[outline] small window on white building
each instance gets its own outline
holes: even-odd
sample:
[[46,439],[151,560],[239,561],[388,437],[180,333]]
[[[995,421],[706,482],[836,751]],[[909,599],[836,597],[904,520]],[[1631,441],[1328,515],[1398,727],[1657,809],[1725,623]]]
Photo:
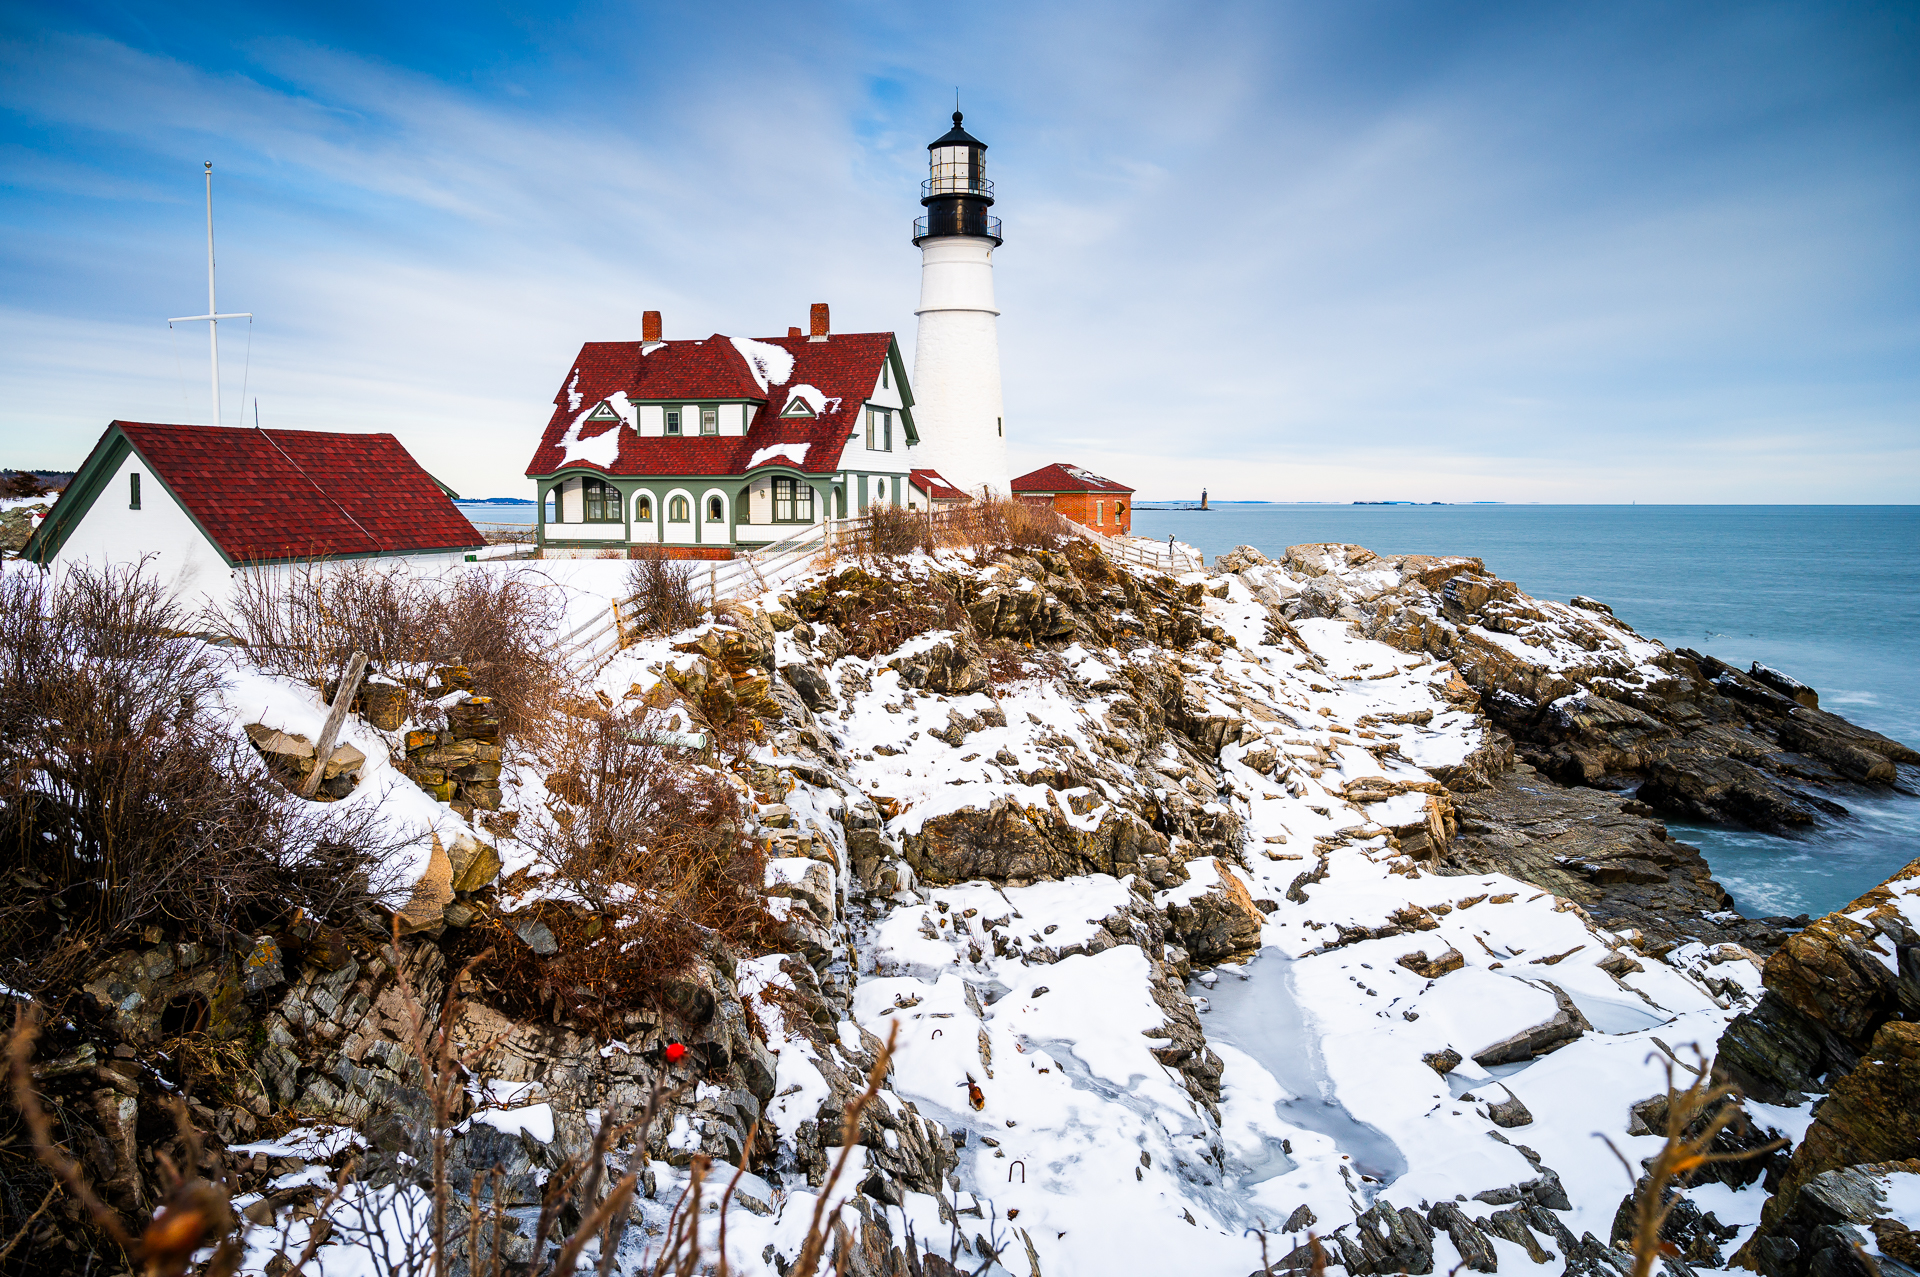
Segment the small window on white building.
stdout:
[[1004,437],[1004,418],[996,417],[997,433],[998,437]]
[[701,408],[700,413],[700,435],[718,435],[718,408]]
[[591,422],[600,422],[619,421],[619,416],[609,403],[603,401],[594,410],[587,419]]
[[675,496],[670,500],[668,514],[668,521],[675,523],[685,523],[690,522],[690,505],[686,496]]
[[635,511],[635,520],[642,522],[651,522],[653,518],[651,499],[649,494],[643,493],[636,498]]
[[141,496],[141,474],[132,472],[129,476],[130,484],[130,510],[138,510],[142,509]]
[[677,436],[681,434],[681,414],[679,410],[669,409],[665,411],[665,422],[664,431],[666,435]]
[[725,504],[723,498],[716,496],[710,496],[707,502],[707,523],[721,523],[725,521]]
[[883,360],[882,368],[881,383],[882,388],[890,388],[890,361]]

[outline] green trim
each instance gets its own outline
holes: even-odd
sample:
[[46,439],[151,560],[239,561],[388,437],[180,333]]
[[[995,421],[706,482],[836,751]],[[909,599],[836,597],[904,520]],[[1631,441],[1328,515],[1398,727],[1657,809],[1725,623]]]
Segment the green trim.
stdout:
[[429,478],[450,500],[457,501],[461,499],[456,491],[433,475],[429,474]]
[[133,444],[116,422],[109,426],[49,514],[22,550],[22,557],[45,567],[58,553],[89,512],[129,453],[141,459],[146,475],[155,481],[229,569],[254,563],[303,562],[300,556],[272,560],[240,561],[230,556],[144,455]]
[[904,426],[908,446],[918,446],[920,441],[911,411],[914,401],[896,335],[889,334],[889,349],[886,357],[892,368],[902,404],[900,411]]

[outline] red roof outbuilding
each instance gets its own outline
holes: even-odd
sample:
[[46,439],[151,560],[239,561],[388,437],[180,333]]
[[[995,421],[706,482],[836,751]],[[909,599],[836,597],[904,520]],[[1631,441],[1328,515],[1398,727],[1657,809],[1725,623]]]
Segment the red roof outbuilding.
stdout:
[[1016,493],[1066,493],[1095,492],[1132,493],[1134,489],[1081,468],[1064,463],[1055,463],[1011,480],[1011,489]]
[[426,473],[393,435],[184,425],[114,421],[82,466],[67,494],[38,529],[24,555],[43,563],[52,558],[130,446],[136,451],[220,552],[232,563],[476,550],[485,540],[453,504],[449,492]]

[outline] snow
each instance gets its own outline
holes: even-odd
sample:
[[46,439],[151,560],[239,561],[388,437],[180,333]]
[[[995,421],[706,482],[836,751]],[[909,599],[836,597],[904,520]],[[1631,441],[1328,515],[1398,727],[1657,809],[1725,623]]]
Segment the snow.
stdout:
[[772,386],[783,385],[792,375],[795,357],[782,347],[745,338],[735,337],[729,339],[745,361],[759,388],[764,393]]
[[[788,408],[797,400],[806,405],[813,415],[818,416],[828,411],[829,398],[819,388],[807,383],[801,383],[792,387],[789,393]],[[832,402],[837,409],[839,400],[835,399]]]
[[747,469],[750,470],[776,458],[784,457],[797,466],[803,464],[811,443],[782,443],[759,449],[752,454]]
[[[563,453],[562,465],[582,462],[611,470],[619,455],[621,428],[636,429],[637,411],[624,391],[618,391],[604,401],[620,418],[615,422],[592,422],[587,420],[599,405],[584,409],[580,407],[578,395],[570,392],[570,406],[577,415],[559,441]],[[590,430],[596,432],[590,436],[585,433]]]

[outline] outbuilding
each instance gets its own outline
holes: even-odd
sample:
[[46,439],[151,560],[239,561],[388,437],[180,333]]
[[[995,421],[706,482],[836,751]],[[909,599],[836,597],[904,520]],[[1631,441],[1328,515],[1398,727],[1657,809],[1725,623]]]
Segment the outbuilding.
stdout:
[[146,562],[184,603],[226,605],[236,573],[271,566],[345,560],[404,561],[426,565],[458,563],[484,546],[484,539],[453,504],[454,493],[424,471],[393,435],[166,424],[113,421],[22,551],[22,557],[48,568],[85,561],[100,565]]
[[1035,504],[1047,505],[1063,516],[1107,536],[1127,535],[1130,529],[1133,489],[1079,467],[1064,463],[1055,463],[1012,480],[1011,487],[1016,498]]

